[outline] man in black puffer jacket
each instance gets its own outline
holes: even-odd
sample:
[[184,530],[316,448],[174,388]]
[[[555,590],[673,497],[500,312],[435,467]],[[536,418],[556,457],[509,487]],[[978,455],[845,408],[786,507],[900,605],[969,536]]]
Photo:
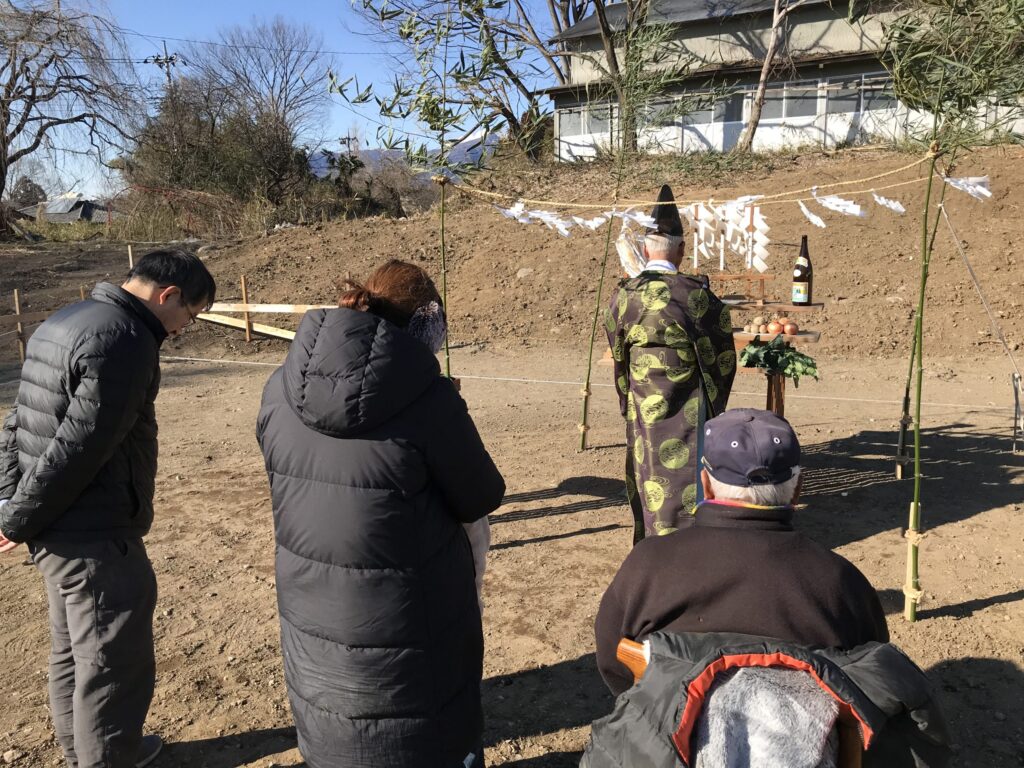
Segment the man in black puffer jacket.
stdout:
[[127,768],[148,763],[160,749],[159,736],[142,737],[142,729],[153,691],[155,675],[152,629],[157,584],[142,541],[152,522],[157,455],[157,429],[154,404],[160,385],[159,349],[163,339],[187,326],[214,300],[215,282],[198,258],[182,251],[155,251],[139,260],[121,287],[100,282],[88,300],[60,309],[38,328],[28,343],[17,399],[0,432],[0,553],[25,542],[47,586],[52,644],[49,675],[50,699],[55,732],[71,768]]

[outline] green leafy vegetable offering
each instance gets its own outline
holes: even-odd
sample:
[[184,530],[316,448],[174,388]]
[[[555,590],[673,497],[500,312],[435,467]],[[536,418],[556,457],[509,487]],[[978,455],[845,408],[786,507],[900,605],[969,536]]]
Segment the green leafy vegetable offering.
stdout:
[[769,374],[777,373],[793,380],[794,386],[798,386],[800,376],[809,376],[818,379],[818,372],[815,360],[809,356],[798,351],[779,334],[769,342],[763,342],[758,335],[740,352],[740,360],[744,367],[754,367],[763,369]]

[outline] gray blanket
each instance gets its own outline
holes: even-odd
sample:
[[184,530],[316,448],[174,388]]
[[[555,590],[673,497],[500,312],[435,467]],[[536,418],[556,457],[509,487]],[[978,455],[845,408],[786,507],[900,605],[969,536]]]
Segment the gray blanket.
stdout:
[[694,734],[695,768],[837,768],[838,741],[834,726],[838,715],[838,706],[834,699],[820,688],[809,674],[796,670],[750,667],[723,673],[717,677],[710,690]]

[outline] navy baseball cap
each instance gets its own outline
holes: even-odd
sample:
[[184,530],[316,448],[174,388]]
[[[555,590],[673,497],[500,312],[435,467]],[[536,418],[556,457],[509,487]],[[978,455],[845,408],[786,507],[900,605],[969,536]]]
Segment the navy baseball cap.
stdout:
[[743,408],[730,410],[705,422],[704,431],[702,464],[717,481],[735,486],[745,487],[755,485],[778,484],[791,479],[794,467],[800,464],[800,448],[796,435],[787,421],[769,411]]

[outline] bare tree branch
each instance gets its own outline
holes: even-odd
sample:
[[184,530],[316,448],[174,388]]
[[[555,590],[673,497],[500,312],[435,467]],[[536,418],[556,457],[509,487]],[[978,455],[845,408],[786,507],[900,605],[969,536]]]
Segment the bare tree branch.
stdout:
[[6,189],[13,165],[48,146],[60,153],[90,151],[102,159],[103,153],[125,146],[133,135],[134,111],[137,107],[137,82],[129,65],[118,63],[130,61],[128,49],[116,28],[107,18],[67,5],[60,11],[40,0],[0,0],[0,196]]

